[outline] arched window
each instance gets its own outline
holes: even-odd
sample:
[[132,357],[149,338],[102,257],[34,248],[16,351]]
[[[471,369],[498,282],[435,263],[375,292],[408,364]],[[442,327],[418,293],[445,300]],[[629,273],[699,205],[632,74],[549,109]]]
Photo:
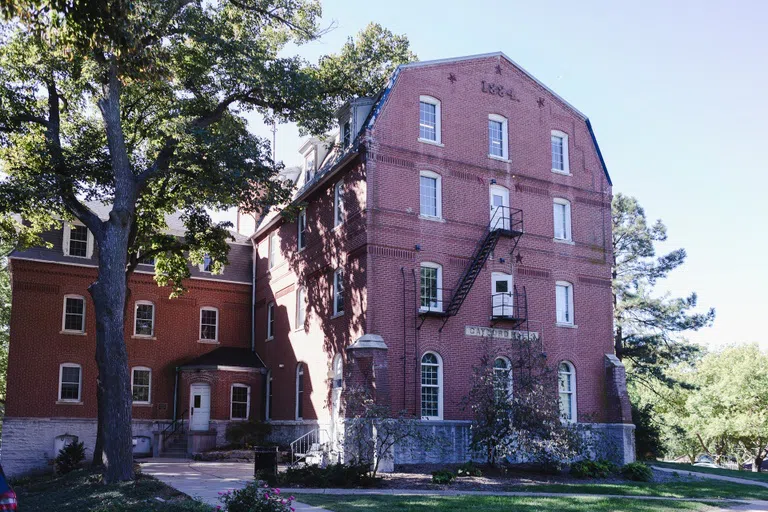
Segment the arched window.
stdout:
[[564,281],[556,281],[556,324],[564,326],[570,326],[574,325],[574,313],[573,290],[573,286],[570,282]]
[[422,95],[420,98],[419,141],[436,144],[441,144],[441,102],[434,97]]
[[303,418],[304,383],[305,376],[304,363],[298,363],[296,373],[296,420],[302,420]]
[[508,159],[508,122],[505,117],[495,114],[489,114],[489,157],[504,160]]
[[442,218],[442,190],[441,176],[435,172],[429,171],[420,171],[420,215],[424,217],[435,219],[436,218]]
[[443,382],[442,361],[439,355],[433,352],[426,352],[421,359],[421,415],[422,419],[431,420],[441,420],[443,416]]
[[567,241],[572,241],[571,226],[571,202],[562,198],[553,198],[554,239],[558,240]]
[[562,131],[552,130],[551,135],[552,168],[552,172],[563,174],[570,174],[568,151],[568,135]]
[[499,396],[505,398],[510,398],[512,393],[512,381],[511,362],[505,357],[497,357],[494,362],[494,387]]
[[265,420],[270,420],[272,412],[272,397],[273,379],[271,370],[269,370],[266,375],[265,382]]
[[576,422],[577,418],[576,403],[576,373],[573,364],[564,360],[558,367],[558,384],[559,390],[560,412],[563,421],[570,422]]
[[301,330],[305,329],[306,315],[306,291],[303,287],[299,287],[296,293],[296,312],[295,329],[297,330],[301,329]]
[[332,387],[335,389],[343,387],[343,359],[341,354],[337,354],[334,358],[332,363],[333,367],[333,380]]

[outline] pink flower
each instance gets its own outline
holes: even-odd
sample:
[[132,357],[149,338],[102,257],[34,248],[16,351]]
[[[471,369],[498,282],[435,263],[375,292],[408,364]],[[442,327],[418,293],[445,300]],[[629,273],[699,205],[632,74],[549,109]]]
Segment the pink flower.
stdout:
[[294,501],[295,499],[295,497],[294,496],[290,496],[289,499],[290,501]]
[[295,512],[295,508],[291,507],[290,508],[291,512]]
[[280,495],[278,494],[280,494],[280,490],[276,488],[272,489],[273,493]]

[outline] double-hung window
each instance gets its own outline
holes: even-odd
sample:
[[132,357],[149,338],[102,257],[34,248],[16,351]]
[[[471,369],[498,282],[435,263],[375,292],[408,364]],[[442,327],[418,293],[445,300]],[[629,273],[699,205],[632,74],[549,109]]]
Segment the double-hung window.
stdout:
[[85,333],[85,298],[77,295],[65,295],[64,300],[64,306],[62,331],[70,333]]
[[208,307],[203,307],[200,312],[200,340],[203,341],[214,342],[218,341],[218,311],[216,308]]
[[297,250],[299,251],[303,250],[306,246],[307,217],[307,213],[305,209],[299,212],[297,219]]
[[430,171],[420,171],[420,215],[432,218],[442,218],[441,189],[441,175]]
[[275,306],[274,302],[270,302],[267,306],[267,328],[266,339],[271,341],[274,337],[275,311]]
[[81,402],[81,391],[82,373],[80,365],[71,363],[65,363],[60,365],[59,387],[59,401],[66,402]]
[[230,420],[246,420],[249,418],[250,408],[250,386],[239,384],[233,384],[231,388],[231,409]]
[[333,279],[332,299],[333,303],[333,316],[344,314],[344,273],[343,269],[338,269],[334,272]]
[[351,143],[352,140],[351,127],[350,121],[346,121],[342,128],[342,143],[344,148],[348,147]]
[[508,122],[505,117],[490,113],[488,121],[489,153],[489,157],[507,160],[508,156]]
[[419,140],[426,142],[441,144],[441,105],[439,100],[429,96],[420,96],[420,111],[419,134]]
[[571,283],[563,281],[558,281],[556,284],[556,320],[557,324],[569,326],[574,324],[573,287]]
[[439,355],[432,352],[428,352],[423,355],[421,362],[421,415],[422,419],[431,420],[438,420],[442,419],[442,361]]
[[133,403],[146,404],[151,403],[151,369],[144,367],[136,367],[132,369],[132,395]]
[[562,131],[552,130],[551,135],[552,171],[553,172],[564,174],[570,174],[568,152],[568,135]]
[[574,366],[569,362],[560,362],[558,369],[558,379],[559,405],[561,417],[564,422],[575,422],[577,417],[576,410],[576,374]]
[[335,184],[333,193],[334,201],[334,227],[341,225],[344,221],[344,211],[343,188],[343,183],[344,182],[340,181]]
[[278,244],[277,231],[274,231],[269,234],[268,241],[268,268],[271,269],[276,265],[278,248]]
[[212,257],[208,254],[205,254],[203,258],[203,262],[201,267],[201,271],[205,272],[212,273],[214,268],[214,261]]
[[295,416],[296,420],[303,420],[303,411],[304,389],[304,382],[305,372],[303,363],[298,363],[296,371],[296,405]]
[[135,312],[134,335],[144,337],[150,337],[154,336],[154,306],[152,302],[146,301],[137,301],[135,305]]
[[494,378],[494,388],[497,398],[503,400],[508,400],[512,395],[512,377],[511,362],[505,357],[497,357],[494,362],[493,374]]
[[434,311],[441,312],[443,307],[442,300],[442,268],[439,264],[428,262],[422,262],[420,268],[420,295],[421,299],[420,306],[421,311]]
[[295,329],[304,329],[306,318],[306,293],[305,288],[301,287],[297,289],[296,298],[296,314]]
[[554,232],[554,238],[558,240],[568,241],[572,241],[571,226],[571,205],[569,201],[561,198],[555,198],[553,202]]
[[82,258],[91,258],[93,250],[93,236],[84,225],[79,224],[65,223],[63,233],[63,253],[67,256]]
[[305,158],[305,184],[311,181],[314,175],[315,169],[315,153],[313,149]]

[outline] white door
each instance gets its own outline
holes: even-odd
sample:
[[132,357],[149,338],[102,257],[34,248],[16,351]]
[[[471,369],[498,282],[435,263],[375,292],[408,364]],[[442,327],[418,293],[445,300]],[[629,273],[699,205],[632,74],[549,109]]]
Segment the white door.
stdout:
[[210,417],[210,386],[207,384],[192,384],[190,388],[190,409],[189,414],[190,430],[208,430]]
[[492,275],[492,315],[498,317],[513,317],[513,311],[512,276],[509,274],[494,272]]
[[332,402],[331,412],[332,416],[331,421],[331,439],[333,448],[337,450],[341,448],[342,442],[341,436],[343,432],[341,413],[341,395],[343,387],[343,361],[341,355],[337,354],[333,361]]
[[509,216],[510,212],[509,203],[509,190],[503,186],[495,185],[490,185],[490,225],[492,230],[499,229],[510,230],[510,221]]

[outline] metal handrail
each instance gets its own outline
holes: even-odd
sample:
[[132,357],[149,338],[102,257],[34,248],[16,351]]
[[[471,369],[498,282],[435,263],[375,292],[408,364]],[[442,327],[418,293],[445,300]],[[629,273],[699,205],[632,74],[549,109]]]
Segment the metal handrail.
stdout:
[[489,225],[489,231],[494,231],[500,229],[510,231],[523,232],[523,211],[520,209],[513,208],[506,206],[497,206],[493,211]]
[[180,430],[184,431],[184,418],[187,413],[187,410],[183,410],[181,414],[180,418],[174,420],[169,424],[161,431],[161,436],[165,437],[169,437],[173,435]]
[[[295,465],[300,459],[304,459],[308,456],[313,445],[317,444],[319,446],[328,442],[329,436],[327,430],[317,428],[319,429],[313,429],[290,443],[292,461],[292,465]],[[322,441],[324,437],[326,440]]]
[[421,295],[421,289],[419,289],[418,302],[418,312],[421,314],[440,314],[445,313],[447,307],[453,294],[453,290],[448,288],[433,288],[425,295]]
[[515,284],[512,292],[491,294],[491,309],[493,318],[505,318],[519,320],[527,319],[527,294],[524,286],[521,292]]

